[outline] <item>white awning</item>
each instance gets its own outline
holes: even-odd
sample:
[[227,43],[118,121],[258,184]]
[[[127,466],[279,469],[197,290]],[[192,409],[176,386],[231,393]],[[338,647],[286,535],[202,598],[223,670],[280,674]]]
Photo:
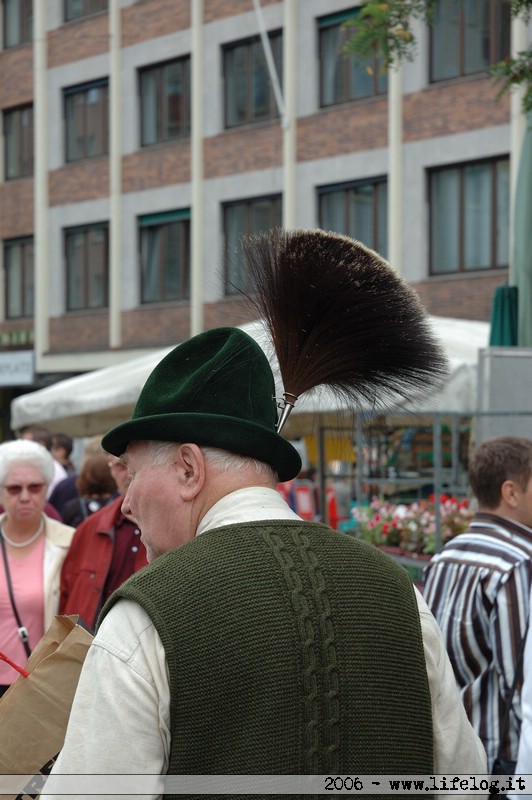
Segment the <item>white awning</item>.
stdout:
[[[75,437],[90,436],[103,433],[113,426],[130,418],[134,405],[147,378],[155,366],[173,347],[166,347],[141,357],[126,360],[119,365],[101,369],[61,381],[42,389],[19,396],[11,403],[11,428],[17,430],[31,424],[43,424],[53,431],[64,431]],[[478,355],[479,349],[488,347],[489,323],[431,316],[430,321],[447,354],[451,368],[451,374],[443,390],[419,398],[403,409],[408,412],[444,412],[473,413],[478,405],[476,395]],[[343,410],[338,398],[329,391],[319,389],[298,400],[291,417],[300,415],[337,414]],[[280,381],[271,343],[261,321],[256,321],[240,327],[257,340],[270,360],[280,392]]]

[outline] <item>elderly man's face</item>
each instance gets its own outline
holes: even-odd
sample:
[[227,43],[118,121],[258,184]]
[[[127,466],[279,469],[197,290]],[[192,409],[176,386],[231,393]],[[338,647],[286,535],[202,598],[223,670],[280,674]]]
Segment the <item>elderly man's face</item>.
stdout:
[[149,563],[165,552],[175,549],[194,537],[195,533],[192,523],[190,509],[180,496],[176,468],[174,464],[154,464],[150,452],[148,442],[136,442],[128,447],[124,460],[127,465],[130,481],[122,507],[123,513],[135,520],[141,532],[141,538],[146,548]]

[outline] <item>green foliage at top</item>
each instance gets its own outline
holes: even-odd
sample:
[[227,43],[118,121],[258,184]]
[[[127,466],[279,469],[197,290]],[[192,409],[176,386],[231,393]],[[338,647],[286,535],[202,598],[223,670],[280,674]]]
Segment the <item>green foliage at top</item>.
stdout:
[[[412,27],[413,20],[421,19],[431,25],[435,0],[389,0],[385,3],[374,0],[365,0],[355,16],[344,24],[354,28],[353,35],[345,45],[345,52],[356,59],[364,60],[374,52],[382,57],[383,69],[397,66],[405,60],[411,60],[415,57],[417,43]],[[532,46],[513,58],[509,57],[490,66],[490,74],[500,86],[499,96],[516,85],[524,88],[523,109],[525,113],[532,111]],[[511,0],[511,14],[528,20],[532,11],[532,0]]]

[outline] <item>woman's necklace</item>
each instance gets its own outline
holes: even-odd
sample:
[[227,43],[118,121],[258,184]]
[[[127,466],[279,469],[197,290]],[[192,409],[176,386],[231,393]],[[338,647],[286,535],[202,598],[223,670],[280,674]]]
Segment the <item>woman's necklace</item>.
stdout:
[[44,518],[42,515],[39,527],[35,533],[28,539],[22,542],[14,542],[5,534],[4,530],[3,525],[0,525],[0,533],[5,542],[14,548],[23,548],[28,546],[37,540],[41,534],[44,528]]

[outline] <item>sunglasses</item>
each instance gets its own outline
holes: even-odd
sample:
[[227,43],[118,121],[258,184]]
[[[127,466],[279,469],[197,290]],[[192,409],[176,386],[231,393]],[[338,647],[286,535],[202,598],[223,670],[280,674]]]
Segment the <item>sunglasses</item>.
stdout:
[[31,483],[24,486],[17,484],[3,485],[2,489],[3,488],[12,496],[16,496],[21,494],[25,488],[31,494],[37,494],[41,492],[44,488],[46,484],[44,483]]

